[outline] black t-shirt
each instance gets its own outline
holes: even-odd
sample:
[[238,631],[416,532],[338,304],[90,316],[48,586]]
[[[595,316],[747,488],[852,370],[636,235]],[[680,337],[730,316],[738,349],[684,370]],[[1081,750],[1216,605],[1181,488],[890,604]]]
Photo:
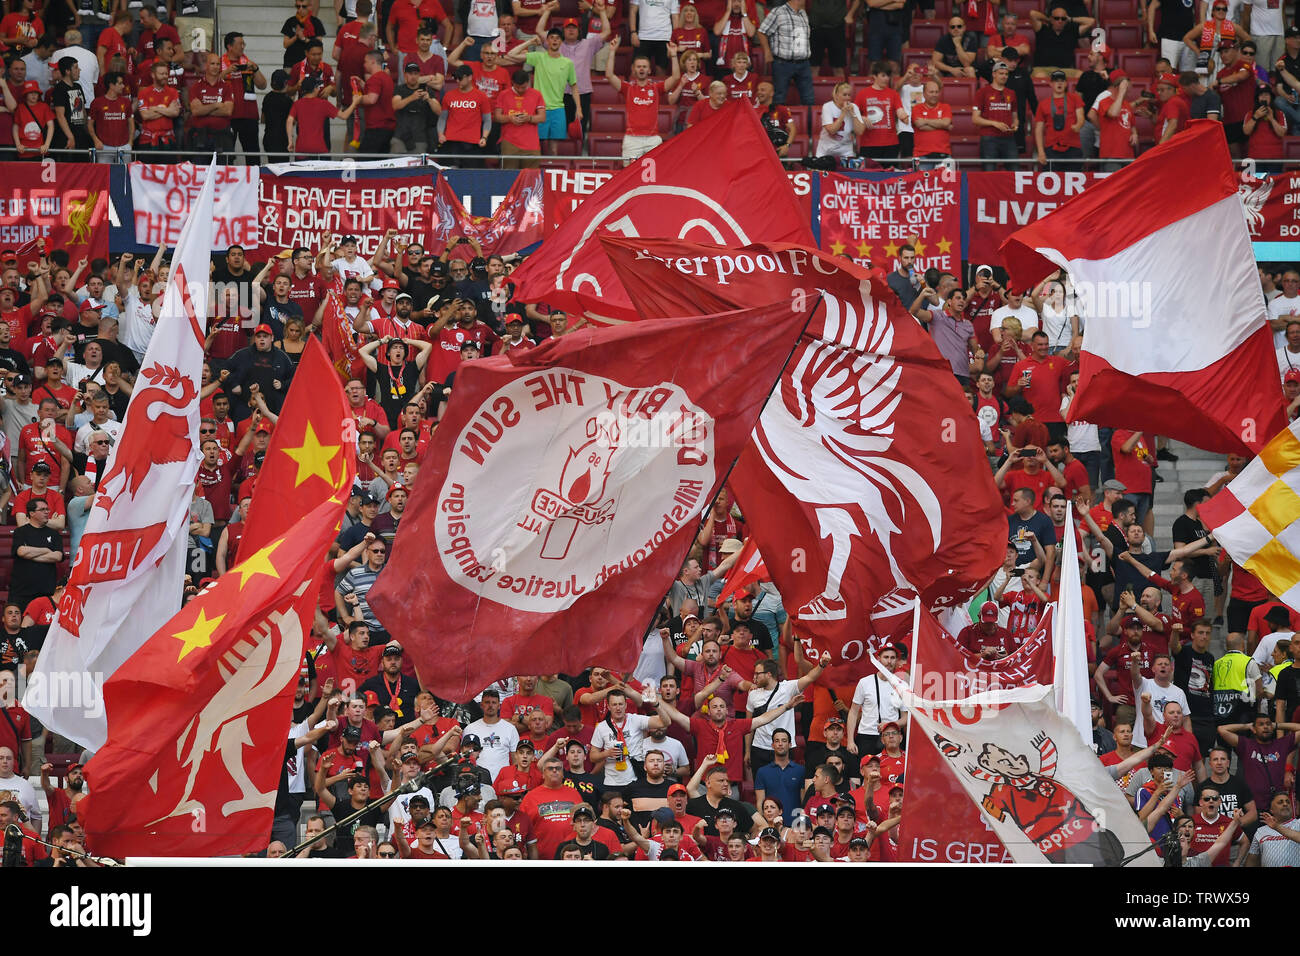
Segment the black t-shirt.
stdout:
[[[411,296],[413,311],[424,311],[436,291],[432,283],[422,278],[418,274],[406,269],[407,283],[404,290]],[[427,326],[436,316],[426,316],[423,325]]]
[[[666,778],[657,785],[644,779],[638,779],[621,790],[628,806],[631,807],[635,798],[655,798],[666,799],[669,787],[676,781]],[[644,826],[650,822],[652,811],[634,811],[632,818],[633,825]]]
[[1108,88],[1108,81],[1098,72],[1090,70],[1081,74],[1076,84],[1075,89],[1084,103],[1085,114],[1092,106],[1098,96]]
[[375,376],[378,389],[379,403],[386,413],[390,428],[397,428],[401,410],[412,400],[419,390],[419,379],[420,371],[415,362],[409,358],[394,375],[390,366],[379,364]]
[[[325,28],[319,18],[310,16],[304,29],[304,38],[294,40],[285,50],[282,64],[284,69],[289,70],[299,62],[305,60],[308,39],[327,39]],[[283,37],[295,37],[295,28],[303,25],[299,23],[296,17],[289,17],[285,22],[280,32]]]
[[[1187,544],[1191,544],[1209,535],[1201,521],[1184,514],[1177,517],[1172,524],[1172,541]],[[1214,559],[1207,556],[1189,559],[1192,567],[1192,577],[1197,578],[1212,578],[1214,573]]]
[[56,149],[82,145],[89,141],[87,121],[85,94],[79,84],[67,83],[56,83],[51,90],[51,111],[56,111],[58,107],[64,108],[64,117],[72,133],[74,141],[70,144],[56,118],[52,143],[52,148]]
[[265,323],[271,326],[273,333],[273,338],[277,340],[283,339],[284,326],[292,317],[306,322],[300,305],[292,299],[286,303],[280,303],[272,297],[266,300],[262,305],[259,323]]
[[[937,41],[935,49],[939,53],[944,64],[953,68],[965,66],[956,54],[956,46],[950,34],[946,33]],[[967,32],[962,35],[962,48],[964,52],[977,52],[979,41],[977,34]]]
[[293,101],[286,93],[271,90],[264,97],[262,103],[262,118],[264,123],[263,148],[268,152],[287,152],[288,144],[286,123]]
[[1293,713],[1300,704],[1300,677],[1294,664],[1283,669],[1278,676],[1275,689],[1275,700],[1282,702],[1285,720],[1290,720]]
[[1181,40],[1196,23],[1196,0],[1160,0],[1160,4],[1158,18],[1160,22],[1156,32],[1160,39]]
[[566,770],[565,779],[572,785],[583,800],[595,809],[600,808],[600,799],[603,792],[603,775],[599,776],[590,773],[576,774]]
[[1065,69],[1075,69],[1075,51],[1078,47],[1079,34],[1077,25],[1071,20],[1059,34],[1055,33],[1050,23],[1037,30],[1034,54],[1034,68],[1055,67]]
[[363,696],[368,690],[376,693],[380,706],[393,709],[396,713],[399,724],[410,720],[418,716],[415,712],[414,703],[415,698],[420,692],[420,686],[414,678],[399,673],[397,682],[394,686],[395,693],[390,690],[390,685],[385,682],[386,675],[380,673],[363,683],[359,689]]
[[1213,674],[1214,656],[1207,652],[1196,652],[1189,643],[1184,643],[1174,659],[1175,667],[1174,684],[1185,692],[1188,700],[1190,715],[1193,719],[1214,720],[1213,691]]
[[18,634],[11,635],[0,629],[0,670],[7,670],[16,674],[18,666],[24,660],[28,647],[21,630]]
[[[770,652],[775,646],[770,629],[763,623],[750,617],[745,623],[749,626],[754,637],[753,644],[759,651]],[[729,612],[728,616],[733,628],[739,619]]]
[[0,369],[27,374],[31,373],[29,365],[21,353],[10,348],[0,348]]
[[716,809],[708,801],[707,796],[701,796],[688,801],[685,809],[687,813],[705,820],[705,834],[711,836],[719,836],[714,823],[718,809],[728,808],[733,811],[738,822],[738,831],[748,833],[752,823],[752,812],[744,803],[724,796]]
[[1200,793],[1207,787],[1215,788],[1221,795],[1220,811],[1230,818],[1235,810],[1240,809],[1244,812],[1246,806],[1253,798],[1251,792],[1240,775],[1230,775],[1227,781],[1221,784],[1215,782],[1208,778],[1196,786],[1196,795],[1199,802]]
[[26,546],[58,550],[62,550],[61,534],[47,526],[39,529],[30,523],[16,529],[13,535],[13,561],[9,592],[11,596],[21,595],[25,601],[37,596],[53,594],[57,582],[57,564],[38,562],[18,557],[19,548]]

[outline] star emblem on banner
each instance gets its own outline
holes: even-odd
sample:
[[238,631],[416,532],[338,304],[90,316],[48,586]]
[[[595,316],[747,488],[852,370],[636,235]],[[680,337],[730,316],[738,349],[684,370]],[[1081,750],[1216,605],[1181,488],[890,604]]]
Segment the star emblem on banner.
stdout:
[[944,255],[948,254],[952,246],[952,242],[945,238],[941,238],[936,242],[936,246],[938,253]]
[[[897,257],[900,248],[897,242],[889,241],[883,248],[886,256],[892,259]],[[918,248],[918,255],[920,254]]]
[[834,256],[842,256],[846,249],[846,245],[840,241],[831,242],[830,250]]
[[246,587],[250,578],[260,575],[267,576],[277,580],[280,576],[270,559],[270,555],[283,543],[283,539],[278,539],[250,556],[233,569],[233,573],[239,574],[241,578],[239,587],[241,591]]
[[913,245],[915,250],[916,257],[921,258],[925,255],[926,244],[918,239]]
[[206,609],[201,609],[193,625],[185,630],[172,634],[173,638],[182,642],[182,647],[177,658],[178,662],[194,650],[201,647],[207,647],[211,645],[211,636],[223,621],[226,615],[222,614],[211,618],[207,616]]
[[302,446],[294,447],[283,447],[282,452],[293,460],[297,466],[295,487],[299,486],[313,476],[322,478],[327,484],[334,485],[331,465],[339,453],[341,445],[322,445],[309,421],[306,425]]
[[862,242],[857,247],[857,251],[860,258],[870,258],[870,254],[872,246]]

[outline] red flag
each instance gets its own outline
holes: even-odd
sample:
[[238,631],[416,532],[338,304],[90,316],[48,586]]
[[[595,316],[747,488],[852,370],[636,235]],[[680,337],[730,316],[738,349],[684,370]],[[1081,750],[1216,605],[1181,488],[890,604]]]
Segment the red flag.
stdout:
[[326,304],[322,319],[322,336],[325,349],[333,366],[339,377],[344,383],[355,374],[355,368],[360,362],[360,355],[352,325],[337,291],[332,290],[327,293]]
[[[899,860],[909,862],[1011,862],[1010,857],[975,805],[968,798],[949,765],[926,734],[915,732],[908,735],[904,780],[906,796],[898,836]],[[1056,605],[1048,605],[1035,631],[1015,652],[998,661],[982,659],[965,651],[930,613],[921,609],[914,632],[911,651],[912,688],[919,697],[935,701],[961,699],[986,690],[1051,684],[1053,679],[1052,620]]]
[[617,174],[587,200],[512,274],[518,300],[530,302],[544,301],[557,308],[586,313],[589,320],[600,324],[639,318],[627,294],[597,245],[600,236],[610,232],[626,236],[664,236],[742,246],[757,241],[787,241],[814,244],[808,218],[796,202],[783,169],[748,101],[734,101],[707,122],[687,130]]
[[[866,654],[909,625],[917,592],[929,608],[960,602],[985,585],[1005,548],[1006,522],[969,403],[932,340],[878,276],[816,250],[779,243],[729,250],[658,240],[605,239],[605,247],[629,292],[646,316],[720,309],[746,300],[785,298],[797,307],[821,292],[823,299],[730,481],[762,552],[800,557],[768,566],[812,659],[828,650],[839,671],[831,679],[845,682],[862,676],[870,665]],[[962,508],[943,507],[940,502],[958,499]]]
[[541,672],[579,673],[591,664],[631,670],[639,654],[654,609],[669,588],[728,470],[744,444],[813,306],[797,311],[784,299],[772,306],[698,318],[636,323],[609,329],[587,329],[547,341],[535,349],[468,363],[458,372],[452,400],[433,440],[390,559],[367,599],[384,627],[401,636],[426,688],[451,700],[465,700],[494,680],[511,674]]
[[106,683],[104,698],[109,738],[85,769],[93,793],[82,805],[84,822],[96,852],[111,855],[231,855],[261,850],[268,842],[292,705],[325,557],[339,527],[355,470],[353,449],[342,433],[348,407],[321,347],[309,342],[277,425],[255,493],[240,562],[165,623]]
[[[525,248],[541,240],[543,229],[543,188],[540,170],[524,170],[519,173],[491,216],[475,216],[468,212],[444,176],[437,175],[435,206],[436,216],[427,251],[431,255],[440,255],[453,235],[477,240],[484,256],[509,254]],[[474,255],[466,243],[463,259]]]
[[749,584],[770,579],[763,558],[758,549],[756,539],[751,537],[746,540],[734,565],[725,578],[722,590],[714,605],[719,608],[734,595],[742,593]]
[[[1187,129],[1060,207],[1057,211],[1013,234],[1001,247],[1008,267],[1023,287],[1060,267],[1069,273],[1084,324],[1079,384],[1068,414],[1069,421],[1086,421],[1167,435],[1209,450],[1241,454],[1256,452],[1287,423],[1279,391],[1273,337],[1238,193],[1238,183],[1220,122],[1193,121]],[[1210,264],[1189,259],[1185,253],[1212,235],[1215,252]]]

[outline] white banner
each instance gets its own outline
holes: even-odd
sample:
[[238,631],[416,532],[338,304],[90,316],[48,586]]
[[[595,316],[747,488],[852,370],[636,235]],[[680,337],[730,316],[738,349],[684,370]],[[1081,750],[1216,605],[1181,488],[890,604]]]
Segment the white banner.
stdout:
[[[1017,863],[1113,866],[1151,846],[1148,834],[1115,782],[1081,739],[1076,728],[1054,709],[1050,686],[984,692],[963,700],[927,701],[913,694],[900,681],[881,669],[898,691],[917,730],[928,736]],[[1162,861],[1153,851],[1135,860],[1133,865],[1160,866]]]
[[224,166],[200,167],[188,162],[174,165],[133,163],[128,166],[132,196],[136,241],[142,245],[174,247],[179,241],[183,230],[197,202],[210,168],[215,170],[215,193],[212,205],[212,227],[209,251],[224,251],[234,244],[255,247],[259,244],[259,196],[260,168],[256,166]]
[[1087,748],[1093,748],[1090,685],[1087,663],[1087,641],[1081,591],[1081,582],[1074,531],[1075,515],[1073,504],[1068,502],[1064,539],[1059,545],[1061,574],[1058,604],[1053,633],[1055,658],[1054,676],[1055,702],[1058,711],[1074,724]]
[[23,700],[23,706],[49,729],[94,750],[103,745],[107,732],[102,690],[105,680],[179,610],[194,482],[201,456],[197,441],[200,387],[208,300],[209,251],[213,226],[213,186],[203,185],[179,238],[159,317],[128,406],[121,437],[113,447],[59,606]]

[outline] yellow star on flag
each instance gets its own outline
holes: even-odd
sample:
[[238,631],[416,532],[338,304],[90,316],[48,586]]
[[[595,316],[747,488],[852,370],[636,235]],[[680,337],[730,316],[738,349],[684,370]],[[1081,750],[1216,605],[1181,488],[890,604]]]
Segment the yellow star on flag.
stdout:
[[232,572],[241,575],[240,586],[241,591],[245,588],[250,578],[259,575],[268,576],[278,580],[280,575],[270,560],[270,555],[283,543],[283,539],[279,539],[266,546],[238,564]]
[[171,635],[176,639],[182,642],[183,646],[177,658],[178,662],[194,649],[211,646],[211,636],[224,620],[224,614],[208,619],[205,609],[201,609],[193,625],[189,628]]
[[920,258],[924,256],[926,247],[924,242],[919,240],[913,243],[915,251],[916,257]]
[[860,258],[870,258],[870,253],[872,246],[865,243],[866,242],[861,242],[856,249]]
[[846,244],[836,241],[831,244],[830,249],[833,255],[838,256],[842,255],[846,249]]
[[952,242],[944,238],[940,238],[936,243],[936,247],[939,254],[948,254],[952,246]]
[[899,249],[899,245],[895,242],[891,241],[884,246],[884,252],[886,256],[892,259],[897,257]]
[[330,465],[338,455],[341,445],[321,445],[310,422],[307,422],[302,445],[297,447],[284,447],[283,452],[297,464],[295,487],[299,486],[309,478],[315,476],[321,477],[327,484],[333,484],[333,480]]

